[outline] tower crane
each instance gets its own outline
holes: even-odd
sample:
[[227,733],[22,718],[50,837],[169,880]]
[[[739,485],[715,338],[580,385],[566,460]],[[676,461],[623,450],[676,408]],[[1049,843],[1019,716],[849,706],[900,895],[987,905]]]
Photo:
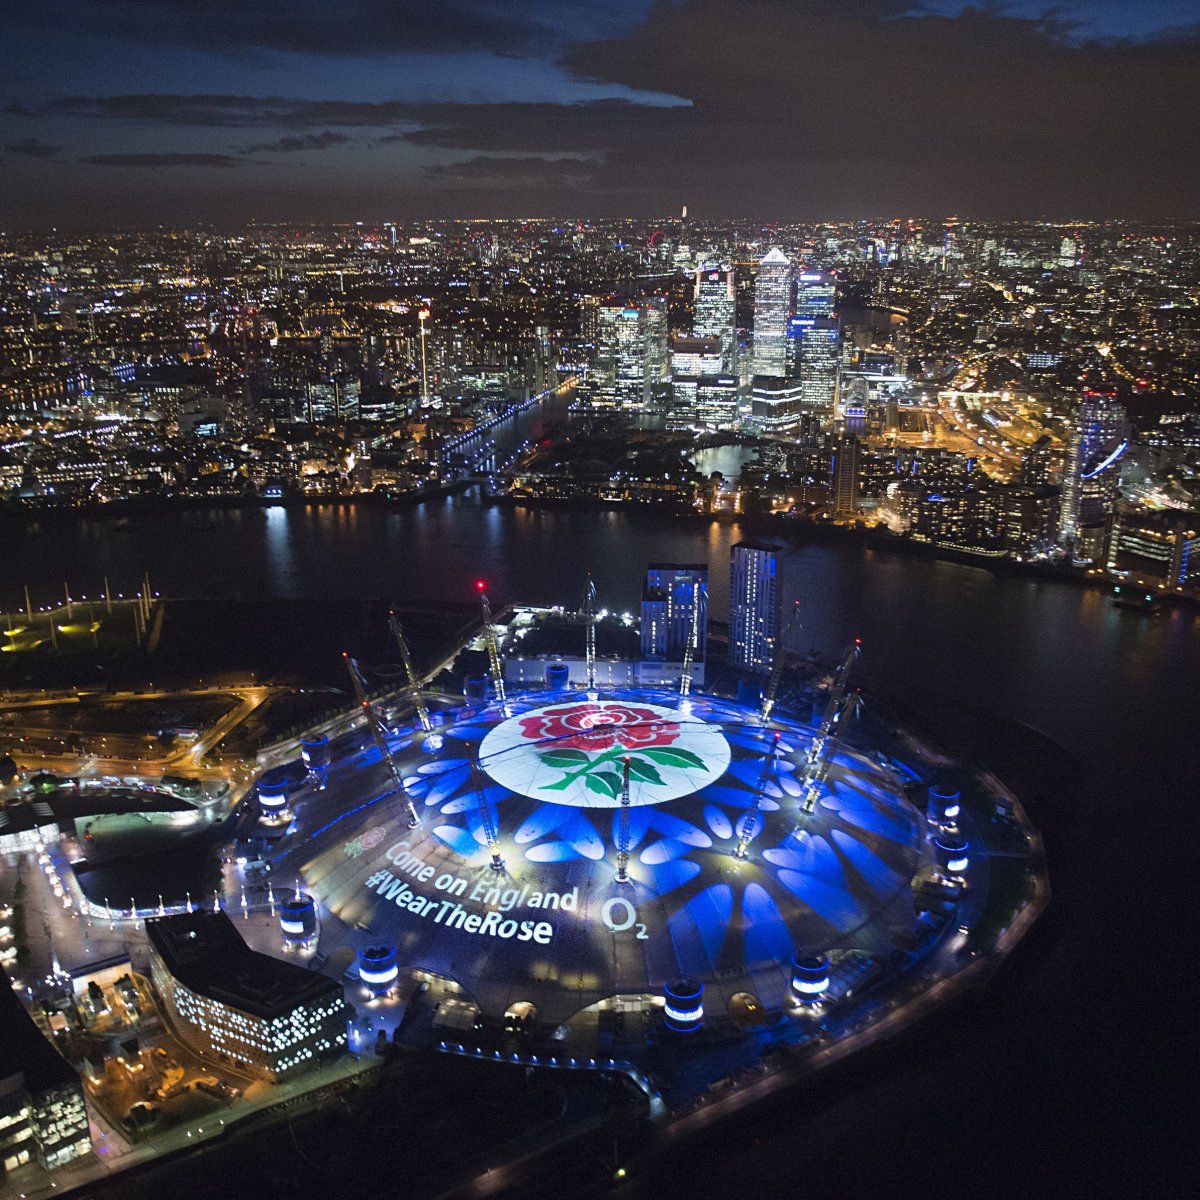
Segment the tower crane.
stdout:
[[389,629],[400,653],[408,681],[410,695],[415,707],[421,727],[427,733],[431,731],[433,726],[428,709],[423,700],[418,679],[416,675],[409,649],[396,613],[391,611],[388,618]]
[[739,824],[738,833],[738,843],[734,852],[736,858],[746,859],[748,845],[758,830],[758,813],[763,793],[768,780],[774,772],[781,734],[776,730],[771,744],[764,759],[763,766],[754,791],[754,799]]
[[586,686],[589,691],[596,689],[596,650],[595,627],[595,611],[596,591],[594,583],[589,572],[585,595],[584,605],[586,624]]
[[387,765],[395,786],[394,793],[402,794],[409,814],[409,828],[416,828],[420,823],[418,814],[411,798],[404,792],[402,772],[388,745],[386,731],[378,714],[367,698],[357,662],[346,652],[342,653],[356,698],[366,718],[370,730],[383,760]]
[[849,686],[850,678],[861,652],[861,639],[856,639],[847,651],[836,676],[825,711],[806,758],[800,808],[806,815],[813,811],[821,785],[828,771],[828,750],[835,730],[842,718],[857,709],[861,696],[857,689],[851,690]]
[[509,707],[503,677],[503,672],[498,643],[491,607],[485,590],[486,586],[485,581],[481,579],[476,581],[475,587],[480,596],[485,640],[486,642],[494,693],[504,715],[509,716]]
[[760,722],[766,723],[774,706],[787,656],[787,643],[792,632],[798,623],[799,613],[799,602],[797,601],[782,633],[776,644],[772,669],[768,684],[763,697],[760,712]]

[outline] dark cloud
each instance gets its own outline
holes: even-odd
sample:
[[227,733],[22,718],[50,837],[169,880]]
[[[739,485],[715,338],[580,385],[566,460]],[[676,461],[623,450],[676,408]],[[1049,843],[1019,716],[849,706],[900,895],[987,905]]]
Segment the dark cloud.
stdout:
[[63,147],[45,143],[35,138],[29,138],[20,142],[6,145],[5,149],[10,153],[28,157],[45,159],[54,158],[62,152]]
[[94,155],[78,159],[83,164],[127,168],[161,168],[194,166],[224,168],[240,167],[243,160],[228,155],[212,153],[119,153]]
[[422,106],[400,101],[362,102],[332,100],[310,101],[278,97],[260,97],[229,95],[126,94],[96,97],[74,96],[47,101],[38,111],[40,115],[61,115],[198,127],[228,128],[281,127],[300,128],[327,125],[362,128],[394,125]]
[[247,154],[260,152],[271,153],[292,153],[306,151],[322,150],[334,146],[348,144],[354,140],[350,136],[334,131],[327,130],[320,133],[287,136],[274,141],[239,148],[239,153]]
[[228,55],[263,49],[320,56],[480,50],[507,55],[547,55],[577,35],[605,36],[641,15],[647,0],[606,0],[601,6],[581,0],[525,0],[521,4],[500,0],[295,0],[283,6],[247,0],[207,0],[199,7],[194,0],[61,0],[51,7],[39,4],[18,6],[13,14],[27,28],[53,31],[63,25],[132,43],[196,48]]
[[[696,214],[780,218],[959,212],[968,216],[1200,216],[1200,127],[1193,95],[1200,72],[1200,31],[1142,40],[1089,40],[1059,19],[1022,19],[993,6],[942,16],[903,0],[656,0],[636,27],[618,19],[596,40],[597,25],[578,20],[579,39],[562,50],[561,64],[572,80],[679,97],[676,107],[607,100],[566,103],[425,103],[396,100],[312,100],[276,95],[199,94],[68,97],[39,103],[43,137],[60,136],[50,127],[64,118],[93,117],[97,127],[147,125],[262,130],[255,152],[320,149],[306,140],[343,136],[358,147],[338,176],[313,172],[280,202],[298,211],[307,199],[325,213],[354,210],[373,194],[383,207],[402,201],[412,210],[454,214],[464,191],[475,213],[579,213],[583,195],[590,215],[675,211],[685,201]],[[490,4],[479,20],[525,30],[570,25],[572,9],[555,10],[548,0],[531,8]],[[454,24],[484,9],[452,2],[417,22],[414,46],[436,47]],[[233,45],[262,45],[237,25],[263,16],[233,14],[233,0],[220,0],[203,20],[218,28],[227,7]],[[115,12],[142,11],[157,21],[183,10],[174,0],[111,0]],[[248,167],[227,182],[230,197],[245,195],[241,182],[268,184]],[[381,146],[399,142],[410,152],[387,157],[396,174],[380,177]],[[301,0],[297,21],[315,22],[316,0]],[[464,80],[446,79],[445,96],[463,95]],[[387,10],[398,27],[410,6],[405,2]],[[350,0],[346,22],[368,10]]]
[[509,187],[581,187],[595,184],[600,177],[602,164],[593,159],[573,157],[549,158],[542,156],[497,157],[476,156],[470,159],[428,166],[425,170],[426,177],[445,183],[492,186],[498,184]]

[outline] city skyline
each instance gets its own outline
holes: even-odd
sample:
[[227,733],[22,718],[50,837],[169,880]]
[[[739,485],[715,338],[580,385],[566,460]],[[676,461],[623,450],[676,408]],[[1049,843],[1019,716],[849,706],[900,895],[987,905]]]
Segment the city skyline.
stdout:
[[292,8],[286,20],[260,6],[217,4],[201,22],[179,4],[72,0],[52,13],[34,6],[15,12],[0,110],[0,149],[8,178],[0,219],[7,228],[312,219],[381,221],[435,216],[653,216],[750,217],[759,220],[947,212],[979,217],[1145,218],[1199,216],[1200,163],[1189,114],[1200,49],[1194,4],[1173,0],[1134,5],[1089,0],[1054,11],[1026,2],[976,10],[949,0],[927,5],[867,0],[837,7],[777,0],[553,5],[534,0],[498,11],[468,3],[381,9],[369,0],[334,8],[314,0]]

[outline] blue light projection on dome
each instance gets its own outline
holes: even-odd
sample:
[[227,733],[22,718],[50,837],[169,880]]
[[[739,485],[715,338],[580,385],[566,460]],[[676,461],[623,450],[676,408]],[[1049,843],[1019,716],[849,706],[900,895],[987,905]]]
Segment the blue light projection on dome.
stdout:
[[[618,692],[531,692],[508,697],[506,713],[492,704],[462,708],[432,737],[407,733],[395,742],[406,795],[417,807],[422,824],[409,830],[402,797],[364,809],[321,831],[300,823],[283,847],[286,860],[337,919],[397,946],[399,962],[456,978],[488,1011],[525,999],[555,1021],[610,995],[660,993],[666,979],[688,978],[705,985],[708,1007],[746,991],[775,1006],[787,999],[793,957],[850,948],[886,958],[915,927],[912,878],[929,863],[925,818],[906,798],[901,773],[840,745],[811,812],[801,805],[803,771],[813,730],[783,718],[764,728],[755,712],[728,700],[625,688]],[[627,821],[628,883],[616,880],[620,821]],[[485,812],[490,810],[505,871],[493,873]],[[747,812],[756,814],[745,860],[734,854]],[[777,758],[768,777],[762,767],[773,745]],[[625,771],[629,772],[628,806],[620,805]]]

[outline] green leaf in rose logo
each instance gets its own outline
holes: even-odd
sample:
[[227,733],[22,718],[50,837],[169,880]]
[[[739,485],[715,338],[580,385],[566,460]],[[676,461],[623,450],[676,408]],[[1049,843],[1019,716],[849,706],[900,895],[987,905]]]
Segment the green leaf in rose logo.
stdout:
[[651,784],[664,785],[665,782],[654,765],[640,758],[630,756],[629,761],[630,778]]
[[564,748],[547,750],[539,754],[540,760],[550,766],[566,769],[580,766],[590,761],[587,753],[578,749]]
[[621,792],[622,784],[622,776],[614,771],[602,771],[589,774],[583,778],[587,789],[610,799],[616,799]]
[[662,765],[674,767],[681,769],[704,769],[706,764],[700,756],[688,750],[677,748],[654,748],[640,750],[640,754]]

